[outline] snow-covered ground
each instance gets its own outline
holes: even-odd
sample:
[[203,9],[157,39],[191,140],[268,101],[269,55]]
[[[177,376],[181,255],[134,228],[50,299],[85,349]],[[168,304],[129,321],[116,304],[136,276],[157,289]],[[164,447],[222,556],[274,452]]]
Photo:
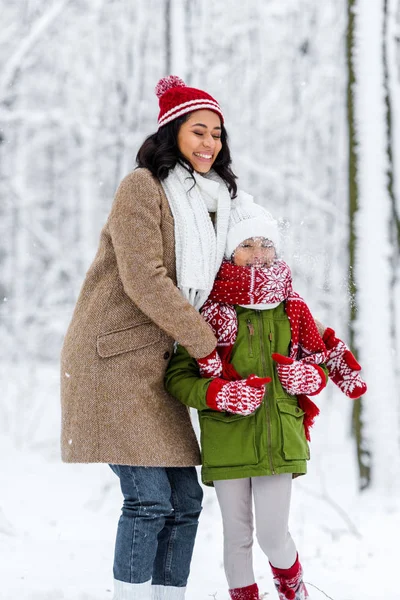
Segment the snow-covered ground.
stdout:
[[[0,600],[112,600],[112,563],[115,532],[121,504],[117,480],[107,465],[67,465],[61,463],[58,452],[58,397],[52,397],[48,414],[41,426],[41,437],[54,440],[42,450],[38,443],[32,448],[2,435],[0,442],[1,497],[0,502],[0,547],[1,563]],[[336,600],[399,600],[400,592],[396,589],[395,576],[399,555],[397,537],[400,526],[399,502],[397,497],[388,495],[381,499],[373,491],[359,495],[355,485],[355,464],[352,445],[345,424],[349,422],[350,401],[335,391],[332,398],[321,394],[319,401],[322,413],[314,429],[309,475],[295,480],[292,506],[291,529],[301,556],[312,600],[330,598]],[[222,562],[222,533],[218,507],[212,489],[206,488],[204,504],[187,595],[188,600],[228,600]],[[260,588],[265,598],[276,598],[266,558],[255,543],[255,569]]]

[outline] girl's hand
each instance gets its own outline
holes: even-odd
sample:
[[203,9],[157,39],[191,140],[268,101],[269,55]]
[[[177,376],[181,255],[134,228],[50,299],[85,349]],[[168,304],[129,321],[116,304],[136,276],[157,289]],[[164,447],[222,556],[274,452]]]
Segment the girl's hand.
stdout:
[[292,395],[306,394],[307,395],[314,395],[320,392],[326,385],[326,377],[324,371],[319,365],[304,363],[282,355],[277,353],[273,353],[272,357],[277,364],[277,371],[279,379],[282,385],[287,392]]
[[367,386],[359,374],[361,367],[352,353],[345,343],[336,337],[333,329],[327,328],[324,333],[323,340],[328,350],[328,358],[325,364],[328,370],[329,376],[344,394],[353,399],[360,398],[367,390]]
[[254,375],[251,375],[246,379],[228,382],[219,378],[213,380],[208,388],[206,399],[207,405],[214,410],[225,411],[235,414],[246,416],[254,412],[262,403],[265,392],[265,384],[271,381],[270,377],[263,378],[259,378]]

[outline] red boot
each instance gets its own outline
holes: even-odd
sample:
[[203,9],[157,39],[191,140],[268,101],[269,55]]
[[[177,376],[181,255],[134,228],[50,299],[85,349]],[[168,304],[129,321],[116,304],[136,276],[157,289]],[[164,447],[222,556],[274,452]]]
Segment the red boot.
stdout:
[[259,600],[259,592],[258,587],[256,583],[252,584],[252,585],[240,588],[230,589],[229,593],[232,600]]
[[309,597],[307,590],[303,581],[303,573],[301,565],[297,556],[294,564],[289,569],[281,569],[273,567],[270,562],[270,565],[272,570],[274,583],[277,590],[280,600],[307,600]]

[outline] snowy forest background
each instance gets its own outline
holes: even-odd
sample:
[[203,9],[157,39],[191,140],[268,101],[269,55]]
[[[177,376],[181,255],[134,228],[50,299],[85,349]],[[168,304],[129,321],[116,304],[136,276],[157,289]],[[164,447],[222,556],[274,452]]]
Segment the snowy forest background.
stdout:
[[[0,497],[0,547],[18,562],[32,547],[45,561],[49,548],[38,544],[46,527],[59,527],[58,540],[84,534],[68,522],[68,532],[43,509],[44,495],[53,493],[48,478],[62,491],[63,510],[68,513],[81,492],[88,523],[93,516],[93,531],[115,527],[120,502],[114,479],[100,467],[73,467],[60,464],[58,366],[59,350],[83,279],[96,250],[99,232],[106,219],[119,180],[134,168],[136,153],[145,136],[155,131],[158,108],[154,87],[160,77],[172,73],[216,96],[223,108],[239,185],[285,223],[286,255],[294,270],[295,288],[304,295],[316,316],[350,343],[359,358],[369,389],[362,401],[351,402],[331,386],[320,398],[321,416],[314,433],[309,481],[300,483],[296,512],[305,528],[313,510],[315,520],[306,527],[321,549],[334,542],[326,572],[343,552],[342,535],[357,544],[358,568],[370,572],[371,549],[399,517],[400,417],[400,287],[400,0],[19,0],[0,0],[0,390],[1,472],[7,488]],[[91,595],[79,595],[72,583],[79,563],[89,560],[73,553],[74,559],[60,561],[59,569],[69,569],[71,582],[53,592],[35,579],[37,598],[90,599]],[[24,597],[19,567],[11,568],[4,598]],[[379,514],[363,538],[361,519],[379,506]],[[35,488],[36,499],[25,513],[26,480]],[[43,516],[42,527],[34,531],[27,524],[34,511]],[[211,584],[210,593],[224,586],[222,569]],[[338,600],[377,596],[343,594],[327,595]],[[218,516],[212,495],[207,495],[208,514]],[[315,546],[310,556],[321,557]],[[90,545],[91,562],[97,562]]]

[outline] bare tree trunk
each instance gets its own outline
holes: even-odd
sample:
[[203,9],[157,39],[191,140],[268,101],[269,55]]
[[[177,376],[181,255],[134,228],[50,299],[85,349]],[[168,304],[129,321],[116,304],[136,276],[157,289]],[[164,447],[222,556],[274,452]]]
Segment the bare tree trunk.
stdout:
[[[392,285],[393,291],[391,311],[393,315],[393,320],[391,332],[391,343],[396,352],[396,356],[399,356],[400,348],[400,342],[398,335],[400,324],[400,119],[397,111],[392,108],[400,106],[400,0],[384,0],[384,19],[383,52],[385,99],[387,110],[387,153],[389,165],[388,174],[388,191],[391,204],[392,217],[391,222],[392,262]],[[400,382],[400,366],[397,362],[396,376]]]
[[[351,299],[349,333],[350,345],[354,354],[356,354],[354,339],[354,330],[356,318],[357,291],[353,267],[355,263],[357,239],[356,234],[355,218],[358,208],[357,156],[356,151],[355,110],[353,92],[356,81],[355,67],[353,58],[354,46],[355,18],[354,8],[356,0],[348,0],[347,58],[348,76],[347,102],[348,114],[349,146],[349,289]],[[362,399],[356,399],[353,407],[352,430],[355,438],[360,481],[360,488],[363,489],[369,486],[371,476],[370,463],[370,450],[365,444],[362,414],[363,410]]]
[[394,291],[398,258],[397,213],[393,184],[392,137],[391,127],[392,115],[388,82],[390,77],[386,55],[387,9],[386,0],[381,0],[371,3],[366,0],[351,0],[349,6],[349,110],[351,157],[350,165],[351,186],[350,202],[351,224],[350,257],[353,274],[352,284],[354,293],[351,323],[353,349],[357,350],[366,373],[369,390],[361,403],[356,401],[354,413],[354,430],[356,437],[360,471],[360,484],[362,488],[369,486],[379,490],[388,505],[398,487],[399,453],[399,415],[397,365],[397,356],[395,352],[396,318]]

